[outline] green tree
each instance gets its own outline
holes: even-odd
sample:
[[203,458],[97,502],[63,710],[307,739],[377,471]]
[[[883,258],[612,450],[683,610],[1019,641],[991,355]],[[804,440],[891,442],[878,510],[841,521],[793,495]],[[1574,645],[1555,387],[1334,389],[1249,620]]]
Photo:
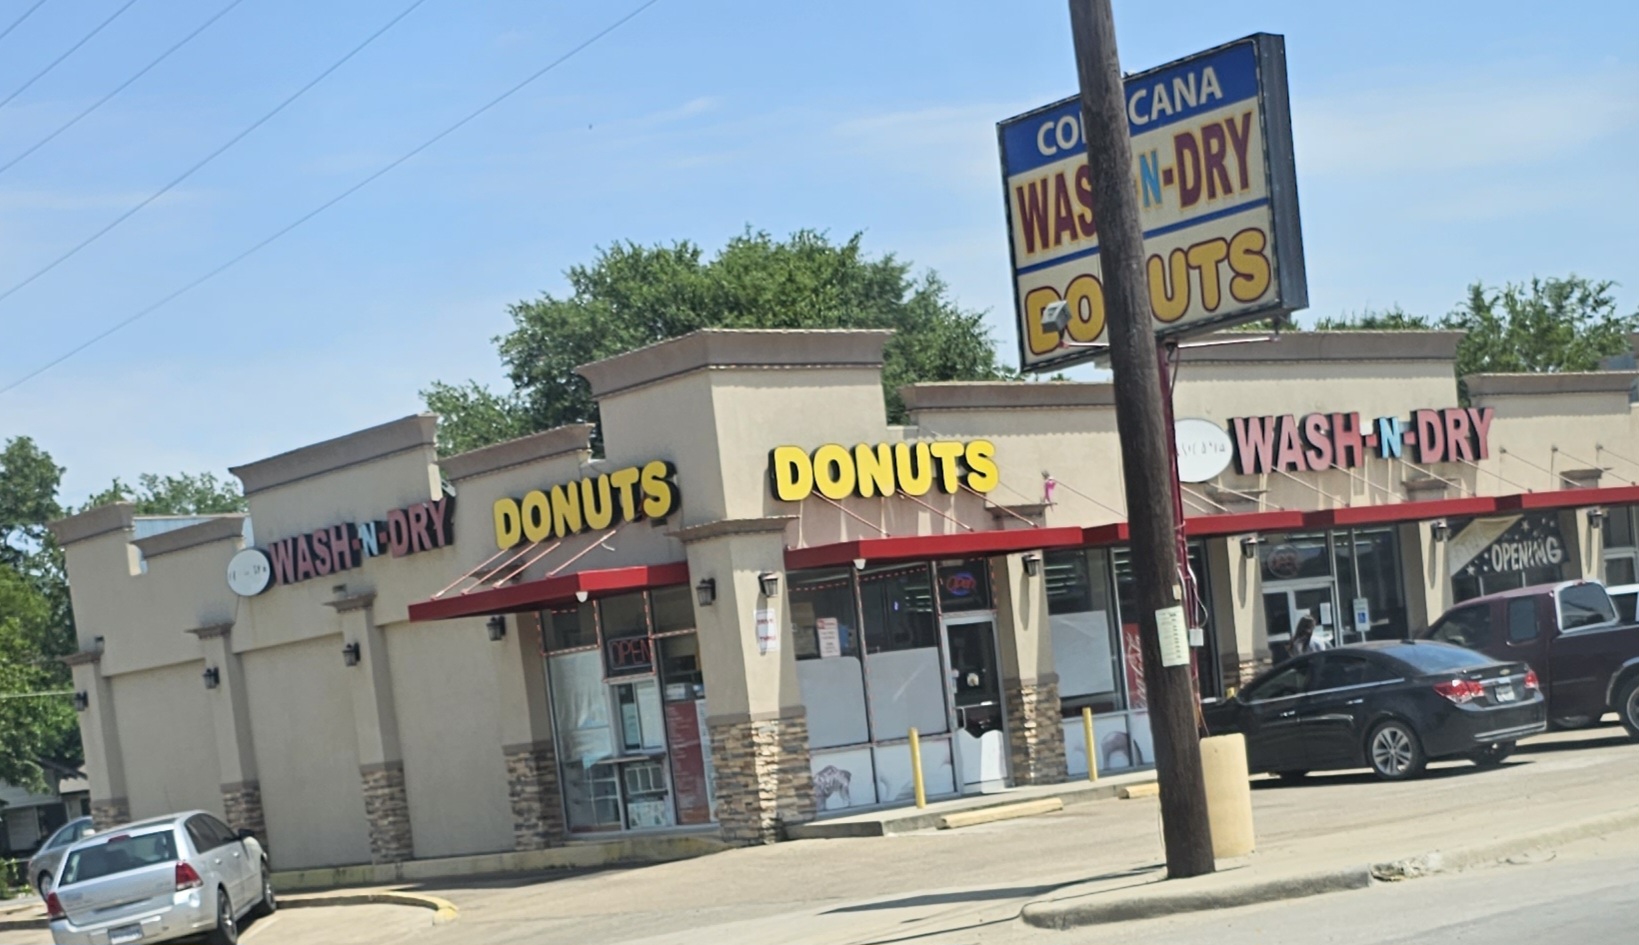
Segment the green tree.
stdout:
[[1621,314],[1611,291],[1615,284],[1572,275],[1565,278],[1532,279],[1529,284],[1510,284],[1493,291],[1478,283],[1471,286],[1466,301],[1443,320],[1441,327],[1462,330],[1467,333],[1458,351],[1457,370],[1459,377],[1474,373],[1567,372],[1598,370],[1602,358],[1632,351],[1632,334],[1639,329],[1639,311]]
[[246,511],[246,504],[238,485],[230,480],[218,479],[212,472],[197,474],[181,473],[174,475],[140,474],[135,488],[116,478],[108,488],[94,495],[81,507],[85,510],[114,502],[132,502],[137,515],[192,515],[221,514]]
[[1426,317],[1407,313],[1397,305],[1387,310],[1381,311],[1366,310],[1337,317],[1323,317],[1316,322],[1315,330],[1380,330],[1393,331],[1416,330],[1431,330],[1439,326]]
[[63,510],[56,497],[64,470],[28,436],[9,439],[0,450],[0,564],[7,565],[20,574],[31,577],[44,576],[51,563],[40,555],[51,539],[45,523],[61,516]]
[[53,607],[44,594],[10,566],[0,564],[0,780],[39,791],[45,786],[38,758],[51,758],[77,763],[81,754],[77,721],[68,692],[71,678],[69,671],[42,646],[54,633]]
[[1000,363],[981,312],[960,309],[935,273],[913,276],[911,265],[890,254],[873,258],[862,250],[862,233],[836,244],[823,233],[801,230],[785,240],[750,231],[733,239],[711,260],[692,242],[650,247],[627,243],[601,250],[592,264],[572,266],[566,274],[572,290],[565,299],[547,295],[510,306],[514,330],[495,340],[513,390],[499,394],[473,382],[457,385],[438,382],[422,392],[430,410],[441,414],[440,449],[447,454],[572,422],[596,421],[596,410],[587,385],[574,371],[577,366],[704,328],[890,328],[896,331],[885,352],[883,382],[891,421],[905,417],[896,389],[914,381],[1010,378],[1012,372]]

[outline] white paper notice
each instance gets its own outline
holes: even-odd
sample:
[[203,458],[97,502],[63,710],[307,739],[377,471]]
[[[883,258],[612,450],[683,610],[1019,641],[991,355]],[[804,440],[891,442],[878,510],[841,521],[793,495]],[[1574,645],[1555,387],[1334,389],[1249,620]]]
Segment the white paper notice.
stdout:
[[1175,606],[1156,611],[1156,617],[1160,648],[1161,664],[1166,667],[1188,665],[1190,661],[1188,630],[1182,606]]
[[756,634],[759,653],[764,654],[779,651],[779,640],[774,611],[770,609],[758,609],[755,614]]
[[815,622],[820,654],[821,658],[836,658],[842,655],[838,620],[834,618],[817,618]]

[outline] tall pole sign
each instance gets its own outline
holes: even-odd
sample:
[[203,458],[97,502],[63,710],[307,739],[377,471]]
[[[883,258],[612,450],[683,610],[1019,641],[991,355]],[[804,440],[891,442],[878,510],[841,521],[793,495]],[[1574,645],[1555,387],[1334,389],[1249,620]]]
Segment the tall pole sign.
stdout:
[[1143,234],[1140,291],[1154,334],[1166,338],[1284,314],[1306,307],[1307,299],[1282,36],[1257,34],[1124,79],[1113,92],[1120,99],[1128,148],[1102,167],[1093,159],[1080,98],[1069,98],[1001,122],[998,129],[1015,288],[1021,370],[1048,370],[1107,353],[1111,343],[1106,251],[1108,216],[1096,211],[1094,179],[1109,171],[1130,181]]

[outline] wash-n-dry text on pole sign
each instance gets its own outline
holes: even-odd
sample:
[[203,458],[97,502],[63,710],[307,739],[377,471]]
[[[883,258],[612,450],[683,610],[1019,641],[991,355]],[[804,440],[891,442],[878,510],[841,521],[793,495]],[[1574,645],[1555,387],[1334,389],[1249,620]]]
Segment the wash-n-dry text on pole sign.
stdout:
[[[1167,335],[1289,313],[1307,306],[1282,36],[1258,34],[1124,80],[1133,151],[1132,175],[1140,198],[1149,298],[1157,334]],[[1021,368],[1033,372],[1096,356],[1104,351],[1106,320],[1096,223],[1092,209],[1092,175],[1082,134],[1081,99],[1073,97],[998,124],[1019,325]],[[1043,314],[1051,304],[1068,303],[1068,323],[1062,332],[1043,325]]]

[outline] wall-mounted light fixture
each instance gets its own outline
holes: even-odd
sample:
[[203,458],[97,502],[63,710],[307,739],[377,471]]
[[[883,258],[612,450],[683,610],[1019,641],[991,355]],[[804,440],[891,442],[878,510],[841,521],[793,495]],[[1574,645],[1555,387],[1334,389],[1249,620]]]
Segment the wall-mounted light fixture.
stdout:
[[867,565],[867,560],[864,558],[855,558],[853,561],[853,565],[856,571],[863,571]]
[[358,642],[350,642],[343,646],[344,665],[348,667],[353,667],[359,665],[361,658],[361,651]]
[[89,695],[87,691],[76,691],[73,696],[73,704],[76,712],[83,712],[87,710],[89,706]]
[[205,669],[202,674],[205,688],[209,690],[213,690],[218,688],[220,684],[220,671],[218,667],[214,666],[210,666]]
[[589,593],[584,590],[579,590],[575,592],[576,600],[580,603],[585,603],[589,598]]
[[489,640],[494,641],[499,641],[505,638],[507,631],[506,620],[504,615],[495,615],[490,617],[486,624]]
[[1448,522],[1444,520],[1437,520],[1432,523],[1430,527],[1430,531],[1433,541],[1438,542],[1445,542],[1449,536],[1450,530]]
[[711,606],[716,598],[716,583],[714,578],[702,578],[695,587],[697,604],[702,607]]
[[1259,536],[1248,536],[1241,539],[1240,544],[1241,552],[1243,559],[1250,560],[1256,558],[1258,553],[1258,547],[1264,542]]
[[1590,528],[1598,530],[1602,528],[1602,525],[1607,516],[1607,510],[1601,507],[1593,507],[1588,509],[1587,516]]
[[764,597],[771,598],[778,594],[779,586],[779,574],[772,572],[762,572],[758,578],[761,592]]
[[1032,577],[1036,576],[1040,571],[1042,560],[1040,554],[1026,554],[1022,559],[1023,568],[1025,575]]

